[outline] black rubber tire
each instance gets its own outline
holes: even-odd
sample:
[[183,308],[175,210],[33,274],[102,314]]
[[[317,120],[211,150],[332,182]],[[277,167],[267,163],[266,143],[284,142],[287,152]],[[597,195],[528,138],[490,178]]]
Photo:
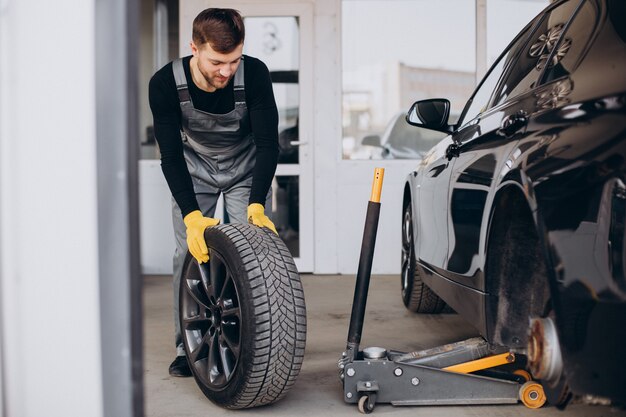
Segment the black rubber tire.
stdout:
[[292,257],[282,240],[271,231],[247,224],[226,224],[208,228],[205,232],[205,239],[210,251],[210,263],[200,265],[189,253],[186,258],[179,290],[181,330],[186,353],[193,375],[202,392],[213,402],[225,408],[234,409],[248,408],[270,404],[283,398],[295,382],[301,368],[305,349],[306,329],[306,315],[304,295],[299,275]]
[[447,304],[423,282],[420,276],[419,270],[416,266],[416,259],[414,245],[414,233],[412,217],[412,207],[410,201],[406,203],[403,211],[401,252],[401,292],[403,303],[408,310],[413,312],[425,314],[438,314],[442,312]]

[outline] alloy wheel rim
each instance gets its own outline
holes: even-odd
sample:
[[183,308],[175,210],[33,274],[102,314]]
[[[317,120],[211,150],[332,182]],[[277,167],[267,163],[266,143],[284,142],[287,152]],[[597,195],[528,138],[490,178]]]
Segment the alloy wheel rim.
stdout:
[[402,234],[402,246],[401,263],[402,285],[402,292],[404,297],[409,284],[409,273],[412,254],[412,244],[411,246],[412,235],[411,218],[408,206],[403,217]]
[[184,339],[190,366],[198,379],[211,388],[222,388],[230,382],[238,365],[241,352],[241,312],[239,298],[234,278],[221,255],[212,249],[208,264],[191,263],[190,269],[184,278],[184,288],[180,305],[182,315],[181,330]]

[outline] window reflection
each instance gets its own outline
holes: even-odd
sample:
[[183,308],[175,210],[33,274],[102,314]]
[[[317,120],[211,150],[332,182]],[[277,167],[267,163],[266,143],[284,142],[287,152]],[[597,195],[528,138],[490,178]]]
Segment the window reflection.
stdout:
[[[399,126],[398,114],[405,114],[413,102],[425,98],[444,97],[451,101],[451,123],[455,121],[475,86],[475,19],[475,3],[467,0],[448,0],[444,2],[428,2],[416,0],[342,0],[342,45],[343,91],[342,99],[343,159],[373,159],[386,158],[419,159],[424,147],[446,135],[434,135],[424,129],[410,126],[406,129],[392,129]],[[394,138],[395,132],[402,132],[402,137]],[[400,144],[398,149],[393,148],[394,143]]]
[[299,152],[297,144],[298,138],[299,104],[299,58],[299,22],[296,16],[268,16],[266,17],[244,17],[246,29],[246,41],[244,47],[244,53],[259,58],[268,66],[272,80],[273,88],[279,115],[279,164],[297,164],[299,160]]
[[[397,113],[406,112],[412,103],[417,100],[438,97],[448,98],[452,103],[450,124],[455,122],[476,85],[475,75],[476,37],[475,22],[476,10],[474,1],[460,0],[448,0],[444,2],[428,2],[416,0],[342,0],[342,49],[343,83],[342,118],[344,159],[374,159],[382,157],[381,148],[370,138],[377,135],[384,144],[384,133],[394,121]],[[488,0],[486,33],[488,66],[492,65],[516,34],[544,8],[548,5],[549,0]],[[419,148],[420,134],[416,128],[415,151]]]

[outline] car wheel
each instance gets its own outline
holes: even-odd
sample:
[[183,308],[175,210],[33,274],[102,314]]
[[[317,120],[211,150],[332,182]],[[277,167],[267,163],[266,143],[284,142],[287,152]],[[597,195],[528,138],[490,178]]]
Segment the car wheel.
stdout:
[[432,314],[441,313],[446,306],[445,302],[426,285],[421,279],[418,268],[416,266],[416,257],[414,247],[414,233],[412,217],[412,206],[410,201],[405,207],[403,214],[402,229],[401,279],[402,298],[404,304],[407,309],[413,312],[428,314]]
[[303,290],[295,264],[287,248],[279,237],[266,229],[247,224],[226,224],[208,228],[204,233],[210,256],[208,264],[199,264],[189,253],[185,261],[179,292],[180,306],[179,320],[186,353],[194,378],[204,394],[218,405],[232,409],[248,408],[272,403],[283,397],[294,383],[300,370],[304,354],[306,331],[306,314]]

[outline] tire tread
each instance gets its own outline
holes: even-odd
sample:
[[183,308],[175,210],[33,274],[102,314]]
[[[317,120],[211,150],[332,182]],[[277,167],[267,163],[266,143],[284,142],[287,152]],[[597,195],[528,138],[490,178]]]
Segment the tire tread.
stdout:
[[253,339],[253,366],[248,375],[238,398],[226,407],[234,409],[254,407],[273,403],[284,397],[295,382],[302,365],[306,338],[306,311],[302,287],[297,269],[290,253],[280,238],[269,231],[243,224],[230,224],[221,227],[230,240],[236,245],[244,263],[245,275],[249,277],[249,283],[253,297],[254,314],[256,318],[264,317],[255,323],[256,333]]

